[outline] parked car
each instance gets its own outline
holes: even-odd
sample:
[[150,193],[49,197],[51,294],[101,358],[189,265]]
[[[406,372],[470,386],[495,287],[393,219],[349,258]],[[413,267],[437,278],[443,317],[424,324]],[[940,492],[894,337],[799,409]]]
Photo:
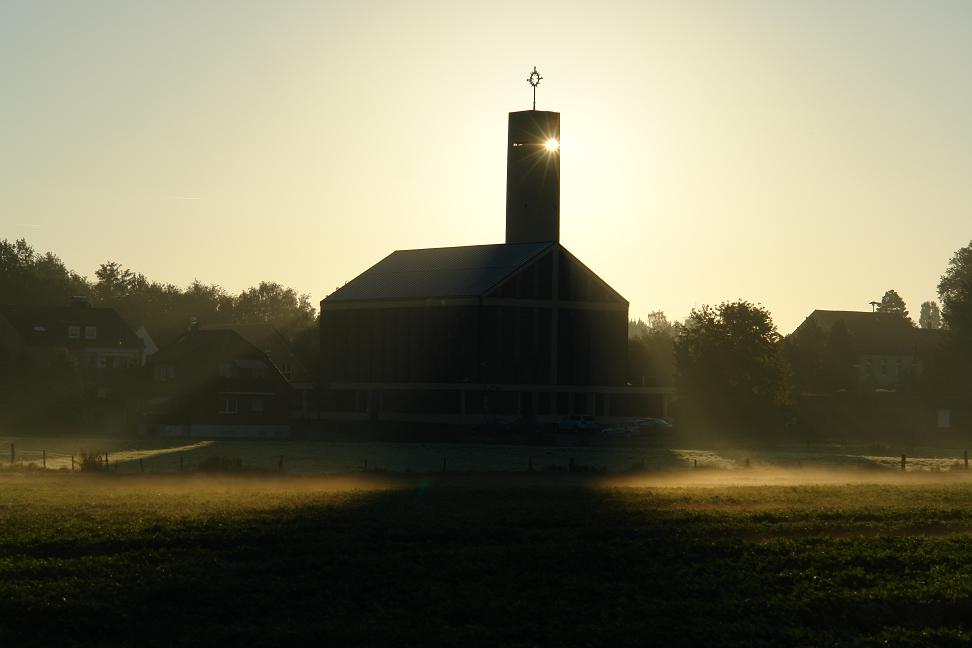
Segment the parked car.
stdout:
[[636,437],[648,433],[666,432],[672,430],[673,426],[668,422],[662,419],[654,418],[643,418],[630,420],[605,428],[602,433],[606,436],[616,438],[627,438]]
[[561,418],[558,423],[558,428],[562,431],[594,431],[599,429],[592,416],[580,415],[571,415],[566,417]]
[[660,432],[672,430],[673,427],[671,423],[663,419],[655,418],[643,418],[636,421],[635,425],[639,431],[646,432],[658,431]]

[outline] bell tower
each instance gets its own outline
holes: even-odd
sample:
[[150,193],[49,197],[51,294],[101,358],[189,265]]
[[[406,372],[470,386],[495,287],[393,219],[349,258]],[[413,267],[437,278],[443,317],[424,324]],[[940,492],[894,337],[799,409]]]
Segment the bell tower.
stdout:
[[506,243],[542,242],[559,241],[560,157],[560,113],[535,110],[535,92],[541,78],[535,69],[528,80],[534,88],[534,110],[510,112],[508,123],[506,233]]

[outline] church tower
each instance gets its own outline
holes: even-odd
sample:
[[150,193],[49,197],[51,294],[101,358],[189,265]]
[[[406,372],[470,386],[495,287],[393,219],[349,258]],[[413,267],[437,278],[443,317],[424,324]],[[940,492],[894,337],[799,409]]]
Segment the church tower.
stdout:
[[[508,120],[506,235],[506,243],[547,242],[559,242],[560,160],[560,113],[535,110],[535,99],[534,110],[511,112]],[[541,77],[535,69],[529,80],[535,91]]]

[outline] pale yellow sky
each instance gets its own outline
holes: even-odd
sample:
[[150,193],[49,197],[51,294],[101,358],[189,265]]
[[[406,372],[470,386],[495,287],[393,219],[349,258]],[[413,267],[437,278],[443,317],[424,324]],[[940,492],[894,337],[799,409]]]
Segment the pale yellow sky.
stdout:
[[787,333],[813,308],[865,309],[888,288],[898,289],[916,317],[921,301],[935,297],[935,285],[951,253],[972,239],[972,88],[967,79],[972,53],[972,2],[536,2],[51,2],[1,0],[0,8],[0,238],[27,237],[37,248],[56,251],[72,268],[91,275],[99,262],[112,258],[155,279],[183,285],[196,278],[236,291],[266,279],[293,285],[317,301],[394,249],[502,242],[504,229],[506,113],[531,106],[526,76],[535,64],[544,76],[537,107],[562,112],[562,242],[630,301],[634,318],[659,308],[679,320],[694,306],[740,297],[764,303]]

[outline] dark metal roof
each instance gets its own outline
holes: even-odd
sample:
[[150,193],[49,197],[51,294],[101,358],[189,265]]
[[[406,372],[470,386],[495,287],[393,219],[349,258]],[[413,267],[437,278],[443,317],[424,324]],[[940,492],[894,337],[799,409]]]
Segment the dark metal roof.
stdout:
[[480,296],[540,253],[555,246],[553,242],[502,244],[395,251],[326,298],[324,302],[470,297]]
[[[27,347],[131,347],[139,349],[143,348],[143,343],[125,323],[114,309],[108,308],[57,306],[33,306],[1,305],[0,310],[0,317],[4,317],[17,332]],[[96,327],[96,339],[86,339],[82,333],[80,338],[68,338],[68,329],[70,325]]]

